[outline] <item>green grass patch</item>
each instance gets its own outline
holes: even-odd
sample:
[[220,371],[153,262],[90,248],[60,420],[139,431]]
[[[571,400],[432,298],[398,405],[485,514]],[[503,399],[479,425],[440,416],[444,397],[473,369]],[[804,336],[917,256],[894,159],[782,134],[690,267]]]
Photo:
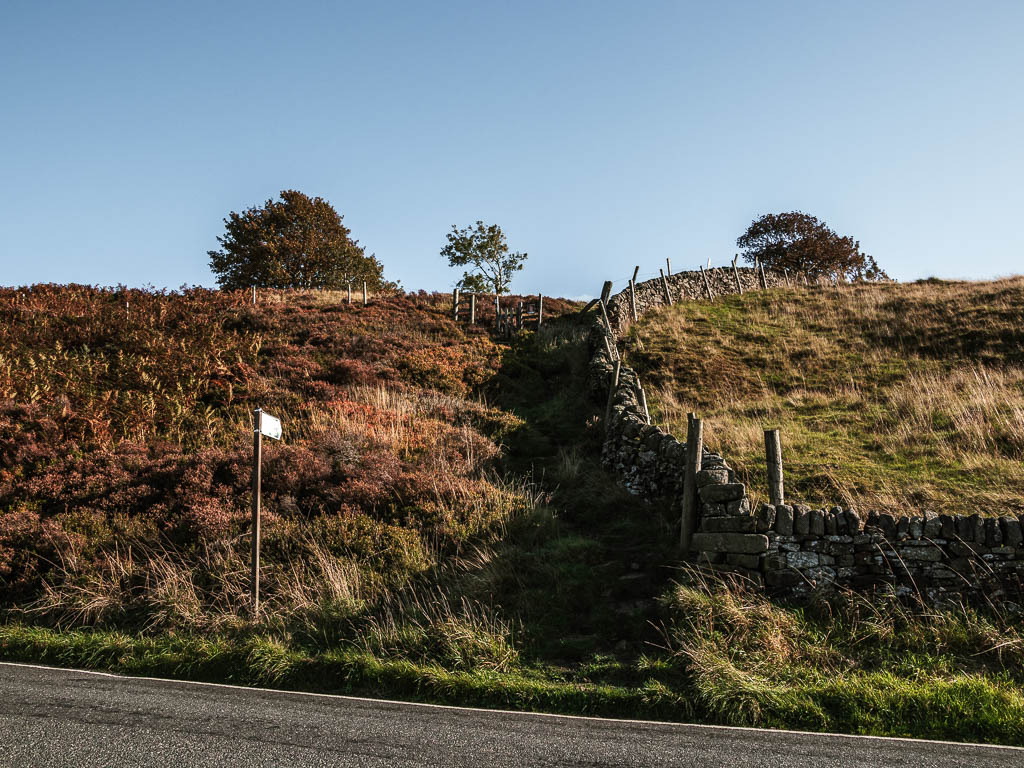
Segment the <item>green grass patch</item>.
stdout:
[[987,283],[935,282],[779,290],[689,302],[650,313],[631,328],[628,361],[645,381],[654,418],[674,434],[685,435],[686,412],[698,411],[704,419],[706,443],[726,457],[758,497],[766,494],[762,431],[774,427],[781,428],[788,496],[819,505],[838,503],[863,510],[928,510],[951,513],[1024,514],[1024,363],[1019,344],[1024,338],[1024,278]]

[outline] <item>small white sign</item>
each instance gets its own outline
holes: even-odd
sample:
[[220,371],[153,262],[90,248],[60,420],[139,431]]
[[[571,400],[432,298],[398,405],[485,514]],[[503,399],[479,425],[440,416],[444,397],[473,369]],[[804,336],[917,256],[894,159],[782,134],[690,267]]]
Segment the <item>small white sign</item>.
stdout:
[[260,423],[260,430],[261,434],[272,439],[280,440],[282,436],[282,428],[281,421],[277,418],[270,415],[265,412],[261,414]]

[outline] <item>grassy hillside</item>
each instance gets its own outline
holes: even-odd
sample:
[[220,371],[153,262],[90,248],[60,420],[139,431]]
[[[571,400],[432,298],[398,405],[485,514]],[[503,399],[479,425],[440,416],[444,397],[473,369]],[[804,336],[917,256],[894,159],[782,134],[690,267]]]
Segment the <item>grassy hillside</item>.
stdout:
[[796,500],[882,510],[997,514],[1024,513],[1024,277],[985,283],[927,281],[911,284],[845,286],[835,289],[783,290],[688,303],[649,315],[633,328],[629,360],[649,385],[655,421],[684,436],[687,410],[699,412],[705,420],[705,439],[732,462],[756,493],[766,496],[762,429],[781,427],[788,496]]
[[30,290],[0,293],[0,574],[5,604],[30,602],[35,619],[64,624],[107,622],[197,628],[237,619],[246,612],[244,573],[247,547],[252,409],[258,405],[284,418],[286,439],[266,448],[264,521],[268,609],[333,611],[402,583],[521,511],[531,499],[491,474],[502,434],[516,425],[515,418],[468,396],[496,373],[500,351],[484,329],[458,327],[445,315],[443,297],[393,297],[368,306],[344,306],[335,294],[266,294],[255,309],[241,296],[193,289],[180,295],[39,285]]
[[[0,657],[205,680],[563,712],[1021,743],[1024,723],[1024,644],[1014,614],[971,610],[917,612],[900,603],[839,596],[796,607],[777,605],[736,585],[707,582],[678,566],[674,512],[633,498],[600,468],[601,412],[584,393],[589,318],[555,317],[540,331],[506,342],[450,321],[447,296],[383,296],[370,307],[346,306],[333,294],[271,294],[253,309],[243,297],[198,290],[175,295],[43,286],[0,295]],[[264,611],[254,620],[247,600],[250,410],[257,404],[284,419],[285,441],[265,444]],[[569,302],[545,301],[553,316],[576,307]]]

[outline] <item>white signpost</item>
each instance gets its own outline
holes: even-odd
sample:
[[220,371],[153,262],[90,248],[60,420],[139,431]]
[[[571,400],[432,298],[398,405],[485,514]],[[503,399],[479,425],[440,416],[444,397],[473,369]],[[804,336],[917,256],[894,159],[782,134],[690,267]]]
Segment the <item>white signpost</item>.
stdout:
[[279,441],[282,436],[282,425],[279,419],[263,412],[261,408],[255,408],[253,415],[253,442],[252,507],[251,587],[253,606],[253,617],[257,616],[259,611],[259,569],[260,547],[261,471],[262,441],[263,435]]

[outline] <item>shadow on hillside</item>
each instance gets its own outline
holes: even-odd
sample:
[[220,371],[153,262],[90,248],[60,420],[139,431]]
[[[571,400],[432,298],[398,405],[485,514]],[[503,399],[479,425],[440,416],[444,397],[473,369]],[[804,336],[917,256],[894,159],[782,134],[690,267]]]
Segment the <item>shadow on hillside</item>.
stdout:
[[492,599],[523,625],[525,653],[539,661],[579,661],[610,653],[624,661],[651,650],[649,643],[659,641],[657,597],[665,590],[674,571],[665,565],[674,559],[672,521],[665,512],[626,493],[600,465],[602,430],[599,411],[586,395],[587,335],[592,318],[569,315],[552,320],[536,333],[527,333],[510,342],[499,371],[484,388],[489,402],[522,418],[522,425],[504,438],[504,471],[533,479],[555,521],[542,537],[529,530],[535,521],[512,527],[489,567],[508,575],[507,581]]

